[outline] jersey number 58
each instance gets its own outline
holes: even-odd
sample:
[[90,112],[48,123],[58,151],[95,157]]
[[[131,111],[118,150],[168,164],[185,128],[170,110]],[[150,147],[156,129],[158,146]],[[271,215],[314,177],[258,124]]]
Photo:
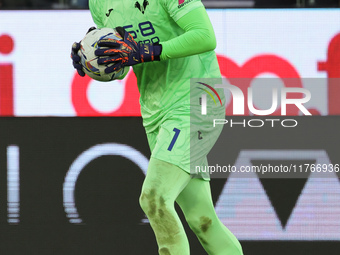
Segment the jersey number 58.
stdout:
[[[133,25],[129,25],[125,26],[124,27],[127,32],[131,34],[135,40],[138,38],[139,33],[144,37],[150,36],[154,34],[155,34],[155,30],[151,22],[147,21],[146,22],[142,22],[138,24],[138,29],[134,30]],[[148,43],[157,43],[160,41],[158,37],[153,37],[153,38],[145,40],[139,40],[139,42]]]

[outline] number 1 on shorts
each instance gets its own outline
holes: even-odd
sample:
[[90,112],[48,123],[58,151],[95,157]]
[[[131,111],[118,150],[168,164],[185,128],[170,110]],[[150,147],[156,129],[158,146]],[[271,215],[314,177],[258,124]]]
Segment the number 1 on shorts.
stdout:
[[179,135],[180,131],[179,129],[175,128],[173,130],[175,133],[173,138],[168,148],[168,151],[171,151]]

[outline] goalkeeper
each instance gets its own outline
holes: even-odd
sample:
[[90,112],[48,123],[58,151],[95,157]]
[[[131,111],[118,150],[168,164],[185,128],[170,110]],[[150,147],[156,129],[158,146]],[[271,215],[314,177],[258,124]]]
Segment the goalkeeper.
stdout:
[[[188,241],[183,227],[175,210],[174,203],[177,202],[184,214],[186,220],[208,254],[213,255],[243,255],[241,246],[235,236],[221,223],[214,210],[208,178],[193,178],[190,174],[190,159],[207,164],[207,156],[222,130],[198,123],[197,128],[190,127],[190,78],[217,78],[221,77],[215,53],[216,41],[213,29],[206,11],[200,0],[91,0],[89,4],[93,19],[98,28],[105,27],[116,28],[122,37],[122,41],[104,39],[98,43],[99,47],[96,51],[96,55],[101,56],[97,63],[107,65],[106,73],[112,72],[126,66],[132,66],[137,79],[140,96],[141,112],[151,152],[149,166],[140,197],[140,204],[148,218],[155,234],[160,255],[186,255],[190,254]],[[77,53],[80,43],[74,43],[72,49],[73,65],[81,76],[86,75],[82,72]],[[214,114],[215,118],[224,118],[226,108],[222,105]],[[197,146],[190,147],[190,140]],[[225,101],[222,94],[221,105]]]

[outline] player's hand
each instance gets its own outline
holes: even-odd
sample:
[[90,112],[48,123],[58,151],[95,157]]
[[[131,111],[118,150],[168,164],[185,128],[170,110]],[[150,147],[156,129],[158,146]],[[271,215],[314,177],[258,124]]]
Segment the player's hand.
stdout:
[[109,64],[113,63],[115,64],[107,68],[106,68],[105,72],[108,73],[118,70],[125,66],[132,66],[140,63],[153,61],[160,60],[160,55],[163,47],[159,44],[154,44],[150,43],[144,44],[138,44],[128,32],[122,27],[116,27],[117,32],[118,32],[124,40],[107,39],[103,39],[98,42],[98,48],[95,52],[96,55],[101,57],[98,60],[98,64]]
[[73,62],[73,66],[77,71],[78,74],[83,77],[85,76],[85,74],[82,69],[82,65],[80,63],[80,55],[79,57],[78,52],[80,48],[80,42],[74,42],[72,46],[71,54],[71,58]]
[[[78,74],[83,77],[85,76],[85,74],[82,69],[82,66],[80,62],[81,59],[79,55],[78,56],[78,52],[80,49],[80,42],[74,42],[72,45],[71,54],[71,58],[73,62],[73,66],[77,71]],[[86,34],[95,29],[97,29],[94,27],[90,27]]]

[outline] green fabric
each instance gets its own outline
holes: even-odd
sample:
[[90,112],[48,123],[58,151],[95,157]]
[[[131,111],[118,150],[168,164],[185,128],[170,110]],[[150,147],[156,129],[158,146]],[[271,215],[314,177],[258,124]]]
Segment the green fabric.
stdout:
[[151,158],[148,169],[147,175],[142,188],[142,193],[140,199],[140,203],[142,208],[146,214],[154,231],[158,245],[160,255],[166,255],[170,254],[177,255],[190,255],[189,244],[182,224],[175,210],[174,205],[175,201],[179,204],[190,227],[196,235],[204,248],[209,255],[242,255],[242,249],[240,244],[236,238],[221,222],[218,218],[215,212],[212,200],[209,182],[201,179],[191,179],[189,175],[180,168],[169,163],[153,158]]
[[168,41],[162,43],[163,48],[161,56],[161,60],[190,56],[195,54],[199,54],[208,51],[214,50],[216,47],[216,40],[213,28],[209,18],[203,6],[188,13],[179,19],[176,23],[186,32],[179,36]]
[[[146,132],[152,132],[157,127],[157,123],[166,115],[190,114],[190,78],[219,78],[221,76],[215,52],[211,50],[211,45],[205,49],[206,52],[186,57],[179,57],[174,52],[178,47],[179,52],[194,54],[191,50],[190,41],[196,38],[202,38],[202,26],[206,29],[212,24],[201,25],[201,20],[206,20],[208,23],[208,17],[200,0],[186,0],[183,4],[179,4],[179,0],[149,0],[145,8],[136,9],[136,1],[142,6],[143,0],[126,0],[122,1],[112,0],[90,0],[89,3],[91,13],[94,21],[98,27],[113,27],[122,26],[135,37],[136,42],[159,42],[164,45],[165,58],[169,57],[173,54],[178,57],[159,61],[144,63],[133,66],[134,73],[136,74],[140,96],[141,111]],[[194,22],[191,19],[191,12],[197,12],[202,14],[202,17],[196,17]],[[177,37],[180,38],[177,47],[172,40]],[[206,38],[210,42],[212,32],[212,27]],[[201,47],[197,53],[205,51]],[[188,36],[180,37],[186,33],[190,33]],[[113,9],[108,17],[109,9]]]

